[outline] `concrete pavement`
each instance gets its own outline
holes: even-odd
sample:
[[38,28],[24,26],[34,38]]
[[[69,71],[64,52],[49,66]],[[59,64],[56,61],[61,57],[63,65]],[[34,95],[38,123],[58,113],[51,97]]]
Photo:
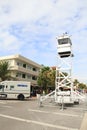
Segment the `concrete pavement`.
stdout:
[[87,130],[87,111],[84,115],[81,125],[80,130]]

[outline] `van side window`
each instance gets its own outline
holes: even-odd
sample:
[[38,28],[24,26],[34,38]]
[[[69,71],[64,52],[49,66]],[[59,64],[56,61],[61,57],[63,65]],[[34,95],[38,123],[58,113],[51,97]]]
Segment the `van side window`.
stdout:
[[14,88],[14,86],[10,86],[10,90]]

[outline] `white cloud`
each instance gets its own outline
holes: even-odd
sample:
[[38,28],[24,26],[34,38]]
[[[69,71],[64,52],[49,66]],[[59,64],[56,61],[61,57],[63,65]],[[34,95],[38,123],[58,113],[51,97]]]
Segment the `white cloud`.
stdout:
[[3,32],[5,31],[1,32],[0,33],[0,42],[1,40],[0,45],[0,53],[1,51],[0,55],[4,56],[3,55],[3,54],[6,55],[6,54],[10,54],[15,53],[15,50],[17,52],[18,51],[19,53],[20,49],[21,45],[22,47],[22,43],[20,43],[20,42],[17,38],[12,35],[10,35],[7,31]]
[[[13,53],[20,53],[29,58],[36,61],[36,62],[48,65],[55,64],[56,56],[56,44],[57,46],[56,36],[60,35],[65,32],[67,31],[73,37],[71,37],[73,45],[73,51],[75,54],[75,58],[74,65],[75,63],[75,68],[77,68],[76,63],[80,63],[83,69],[84,66],[84,74],[87,76],[85,73],[87,70],[86,68],[87,60],[85,59],[87,54],[87,49],[86,45],[87,41],[87,20],[86,16],[87,8],[87,0],[82,1],[82,0],[30,0],[1,0],[0,3],[0,49],[1,55],[7,55]],[[78,75],[80,75],[81,71],[81,69],[79,73],[77,70]],[[84,60],[79,60],[82,58]]]

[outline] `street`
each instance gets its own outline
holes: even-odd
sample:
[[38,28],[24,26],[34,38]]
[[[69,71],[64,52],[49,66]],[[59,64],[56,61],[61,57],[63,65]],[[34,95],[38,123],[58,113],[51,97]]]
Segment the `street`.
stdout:
[[66,106],[63,111],[61,108],[62,107],[55,104],[52,104],[48,102],[44,103],[42,107],[39,107],[37,99],[30,99],[28,100],[23,101],[13,100],[0,100],[0,129],[3,130],[79,130],[85,112],[87,108],[87,105],[82,102],[78,105],[70,106]]

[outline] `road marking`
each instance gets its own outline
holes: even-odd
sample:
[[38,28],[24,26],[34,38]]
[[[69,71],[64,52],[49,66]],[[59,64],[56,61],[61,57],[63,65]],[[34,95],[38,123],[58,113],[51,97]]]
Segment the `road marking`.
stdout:
[[15,120],[24,122],[28,123],[32,123],[38,125],[45,126],[49,127],[56,128],[64,130],[78,130],[78,129],[66,127],[57,125],[55,125],[47,123],[37,121],[24,119],[22,118],[12,116],[1,114],[0,113],[0,117],[2,117]]
[[84,117],[81,115],[71,114],[65,113],[63,113],[59,112],[61,113],[55,112],[51,112],[38,110],[30,109],[27,110],[30,111],[42,113],[51,114],[61,115],[74,117]]
[[18,103],[22,101],[16,100],[2,100],[4,101],[0,101],[0,104],[4,104],[11,103]]
[[0,104],[6,104],[6,102],[0,101]]
[[12,108],[12,106],[10,106],[4,105],[6,106],[2,106],[0,107]]
[[15,101],[17,100],[6,100],[6,103],[19,103],[20,101],[19,100]]

